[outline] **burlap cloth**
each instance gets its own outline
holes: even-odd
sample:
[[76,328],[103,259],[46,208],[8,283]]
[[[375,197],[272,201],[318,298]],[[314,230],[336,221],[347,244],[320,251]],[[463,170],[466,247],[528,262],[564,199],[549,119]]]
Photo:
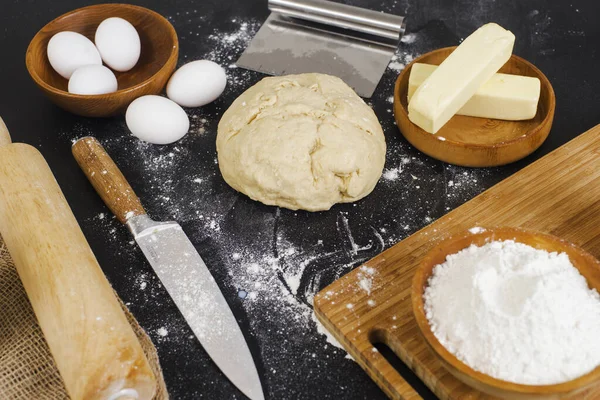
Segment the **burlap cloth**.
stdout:
[[[69,397],[34,313],[7,249],[0,236],[0,399],[21,400],[67,400]],[[167,400],[168,396],[156,350],[151,341],[132,315],[121,302],[124,311],[145,352],[157,381],[158,390],[154,400]]]

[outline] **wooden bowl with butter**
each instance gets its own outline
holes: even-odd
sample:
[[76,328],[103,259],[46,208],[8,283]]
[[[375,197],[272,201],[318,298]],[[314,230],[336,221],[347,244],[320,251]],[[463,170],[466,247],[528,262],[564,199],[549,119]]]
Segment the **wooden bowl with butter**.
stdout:
[[570,243],[552,235],[518,228],[493,228],[491,229],[476,229],[454,236],[435,245],[423,259],[418,268],[413,279],[411,292],[413,311],[418,327],[432,351],[450,373],[463,382],[480,391],[495,397],[517,400],[579,398],[585,397],[585,391],[591,387],[600,383],[600,366],[586,374],[575,379],[558,384],[542,385],[519,384],[498,379],[477,371],[465,364],[443,346],[432,331],[425,313],[424,294],[435,266],[444,263],[448,255],[454,254],[473,245],[480,246],[493,241],[511,240],[550,252],[566,253],[574,267],[586,278],[589,287],[600,291],[600,261],[584,250]]
[[419,150],[436,159],[456,165],[471,167],[487,167],[503,165],[522,159],[540,147],[549,134],[553,120],[556,101],[552,86],[544,74],[531,63],[513,54],[509,60],[498,72],[508,74],[536,77],[540,80],[540,95],[536,116],[531,120],[512,121],[456,115],[435,134],[428,133],[408,119],[408,91],[411,69],[415,63],[420,63],[438,65],[452,53],[456,47],[449,47],[436,50],[418,57],[403,70],[396,82],[394,94],[394,112],[397,125],[405,138]]

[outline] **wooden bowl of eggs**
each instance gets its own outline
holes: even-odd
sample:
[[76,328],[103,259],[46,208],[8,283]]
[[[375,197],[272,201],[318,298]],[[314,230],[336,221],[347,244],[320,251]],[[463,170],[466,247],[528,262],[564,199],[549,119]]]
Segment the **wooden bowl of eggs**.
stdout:
[[[559,304],[552,305],[568,317],[557,318],[558,327],[564,323],[566,332],[570,332],[568,315],[577,313],[568,299],[578,296],[575,289],[589,293],[600,290],[600,261],[582,249],[555,236],[538,232],[516,228],[499,228],[491,229],[473,228],[467,232],[447,239],[434,246],[422,261],[414,277],[412,287],[412,298],[413,312],[420,330],[430,348],[449,372],[464,383],[491,396],[508,399],[551,399],[574,398],[598,398],[600,391],[600,375],[600,365],[568,380],[561,379],[559,383],[525,384],[496,378],[473,368],[461,360],[474,360],[467,347],[482,349],[474,343],[478,339],[466,333],[463,328],[467,328],[460,316],[472,312],[464,307],[457,307],[457,298],[464,295],[477,316],[477,323],[468,325],[485,336],[487,343],[499,343],[493,337],[497,331],[484,335],[487,314],[480,312],[483,306],[478,306],[490,299],[511,299],[532,296],[545,300],[554,298]],[[556,326],[548,323],[535,303],[529,303],[526,309],[530,314],[521,313],[500,308],[493,310],[494,315],[507,320],[513,315],[526,322],[531,321],[531,315],[540,319],[540,325],[531,327],[531,338],[518,335],[519,346],[510,341],[508,348],[525,347],[516,354],[532,352],[546,369],[537,373],[547,376],[549,370],[562,368],[561,362],[549,362],[545,354],[536,353],[538,343],[551,340],[539,327]],[[512,253],[503,260],[484,259],[483,264],[488,270],[473,275],[474,289],[460,281],[463,272],[451,268],[468,269],[473,267],[464,258],[449,260],[462,254],[471,258],[475,248],[481,248],[512,240],[511,246],[528,245],[528,255],[518,254],[511,248]],[[480,357],[480,363],[491,371],[502,371],[503,365],[513,366],[521,361],[500,351],[486,352],[494,357]],[[509,291],[503,283],[496,285],[502,289],[497,292],[493,289],[482,290],[481,282],[498,282],[504,276],[496,272],[500,267],[519,273],[507,281],[517,284],[514,291]],[[554,282],[530,280],[532,276],[545,278],[557,272],[557,265],[552,263],[559,257],[565,258],[563,252],[570,262],[567,272]],[[438,300],[434,299],[430,289],[438,290],[443,281],[461,288],[446,296],[441,296],[444,291],[437,290]],[[449,322],[446,326],[455,330],[444,330],[445,321],[441,321],[442,308],[447,306],[451,310],[456,310],[458,318],[448,317]],[[516,269],[511,263],[528,263],[539,270],[537,276]],[[546,295],[550,287],[568,288],[563,294],[567,300]],[[531,376],[536,366],[531,363],[525,364],[524,371],[518,370],[518,377]],[[547,252],[547,258],[541,261],[532,259],[532,254],[540,250]],[[563,363],[578,363],[569,353]],[[589,328],[586,322],[598,317],[590,313],[584,320],[584,325]],[[481,293],[482,297],[477,299],[470,293]],[[511,319],[509,326],[513,326],[518,319]],[[563,343],[577,338],[570,335]],[[570,278],[574,278],[578,285],[573,286]],[[587,343],[573,343],[579,348]],[[435,301],[442,305],[435,309]],[[454,354],[462,354],[460,359]],[[598,333],[589,331],[592,336]],[[598,295],[591,294],[592,299]]]
[[160,93],[167,83],[177,64],[179,45],[175,29],[166,19],[154,11],[138,6],[122,4],[101,4],[77,9],[55,19],[42,28],[33,38],[26,52],[26,66],[33,80],[51,100],[61,108],[78,115],[92,117],[107,117],[123,113],[131,102],[140,96]]

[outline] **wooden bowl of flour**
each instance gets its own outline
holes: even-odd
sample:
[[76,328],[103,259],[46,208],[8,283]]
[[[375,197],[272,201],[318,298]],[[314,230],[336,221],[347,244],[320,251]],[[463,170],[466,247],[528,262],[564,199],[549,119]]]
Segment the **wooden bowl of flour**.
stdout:
[[419,328],[428,345],[449,372],[458,379],[478,390],[493,396],[508,399],[544,399],[581,398],[585,396],[584,391],[600,382],[600,366],[576,379],[559,384],[543,385],[533,385],[519,384],[497,379],[473,369],[462,362],[445,348],[438,340],[432,331],[425,313],[423,296],[434,267],[445,262],[448,255],[454,254],[472,245],[481,246],[492,241],[511,240],[551,252],[566,253],[574,267],[585,277],[590,287],[600,291],[600,261],[582,249],[570,243],[551,235],[517,228],[495,228],[493,229],[473,229],[463,234],[449,238],[436,245],[423,259],[413,279],[412,290],[412,298],[413,312]]

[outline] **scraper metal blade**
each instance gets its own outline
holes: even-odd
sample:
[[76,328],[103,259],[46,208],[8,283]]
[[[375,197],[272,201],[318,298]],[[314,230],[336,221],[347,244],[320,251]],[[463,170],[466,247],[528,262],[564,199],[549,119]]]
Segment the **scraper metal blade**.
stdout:
[[405,17],[387,14],[323,0],[268,0],[269,8],[272,12],[237,62],[236,66],[272,75],[280,75],[315,72],[338,76],[354,89],[360,95],[367,98],[372,96],[386,68],[395,52],[405,28]]

